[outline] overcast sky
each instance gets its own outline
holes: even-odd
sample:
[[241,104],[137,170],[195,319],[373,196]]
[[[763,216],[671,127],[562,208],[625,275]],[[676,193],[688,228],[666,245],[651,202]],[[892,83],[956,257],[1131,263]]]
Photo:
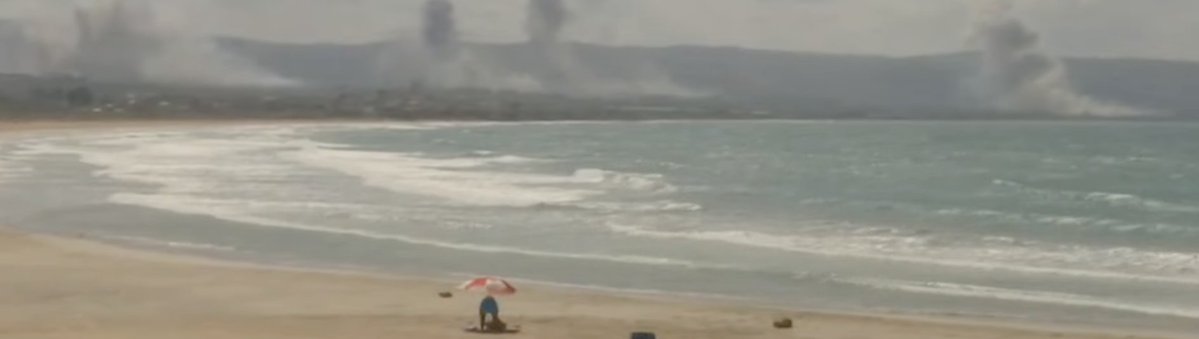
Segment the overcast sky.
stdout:
[[[964,50],[975,5],[986,0],[573,0],[574,20],[566,35],[570,40],[623,45],[702,44],[817,52],[910,55]],[[195,34],[222,34],[292,42],[366,42],[399,35],[414,36],[418,26],[421,0],[132,0],[153,2],[161,21]],[[1199,0],[1016,0],[1019,15],[1044,35],[1047,48],[1057,54],[1093,56],[1199,60]],[[476,41],[510,41],[522,39],[525,0],[455,0],[465,39]],[[0,0],[0,16],[30,20],[68,20],[70,4],[89,2],[84,0]]]

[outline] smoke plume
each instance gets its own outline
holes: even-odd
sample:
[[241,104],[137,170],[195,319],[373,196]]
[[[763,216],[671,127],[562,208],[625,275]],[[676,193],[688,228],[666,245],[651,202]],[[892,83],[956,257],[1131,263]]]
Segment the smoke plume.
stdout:
[[456,22],[454,4],[449,0],[428,0],[425,4],[423,22],[423,39],[426,47],[435,57],[449,59],[457,56],[459,49],[459,40]]
[[1044,113],[1066,116],[1088,116],[1115,117],[1144,115],[1148,112],[1115,104],[1102,102],[1077,92],[1069,81],[1063,62],[1041,51],[1039,35],[1013,16],[1011,2],[1007,0],[990,1],[982,7],[976,23],[974,38],[980,46],[982,62],[981,92],[988,103],[1001,110],[1034,113]]
[[452,0],[426,0],[420,17],[421,23],[420,47],[409,51],[411,44],[401,39],[392,40],[379,57],[380,72],[389,78],[384,83],[410,83],[417,82],[439,88],[478,88],[516,90],[540,90],[529,78],[506,73],[500,68],[478,58],[460,38],[455,6]]
[[673,96],[695,96],[695,92],[682,88],[666,77],[653,64],[643,61],[633,61],[620,64],[620,68],[632,69],[633,76],[611,74],[629,72],[596,72],[580,59],[571,45],[563,41],[562,33],[574,17],[564,0],[527,0],[525,29],[528,36],[528,47],[541,66],[536,77],[543,87],[561,93],[584,96],[668,95]]
[[26,27],[13,22],[1,21],[0,26],[0,73],[23,74],[39,74],[46,59],[46,49],[36,42],[29,38],[33,35],[28,32]]
[[189,34],[168,25],[160,19],[149,1],[129,0],[96,0],[84,5],[73,6],[71,19],[64,21],[45,21],[27,22],[28,40],[35,42],[34,53],[44,56],[36,68],[36,74],[60,73],[77,75],[95,82],[116,83],[145,83],[179,85],[220,86],[286,86],[297,85],[294,81],[266,72],[249,62],[220,50],[207,36]]
[[141,68],[150,57],[160,52],[164,47],[162,41],[154,36],[153,28],[149,26],[152,22],[153,17],[149,7],[132,5],[119,1],[105,4],[101,3],[89,8],[83,7],[75,8],[74,21],[77,35],[74,50],[62,60],[73,72],[100,81],[128,83],[142,81],[145,75]]
[[536,43],[557,43],[563,28],[567,23],[569,14],[562,0],[529,0],[525,29],[531,42]]

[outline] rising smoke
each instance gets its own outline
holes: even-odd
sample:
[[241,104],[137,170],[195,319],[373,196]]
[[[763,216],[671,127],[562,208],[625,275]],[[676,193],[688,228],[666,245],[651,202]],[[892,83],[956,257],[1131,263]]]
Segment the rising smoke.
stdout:
[[1113,117],[1147,115],[1151,113],[1145,111],[1110,103],[1101,102],[1076,91],[1068,79],[1067,72],[1062,62],[1041,50],[1039,35],[1013,16],[1013,4],[1008,0],[989,1],[981,7],[974,33],[975,39],[980,46],[982,62],[981,93],[989,104],[1000,110],[1033,113],[1044,113],[1066,116],[1090,116]]
[[537,44],[552,44],[558,42],[562,30],[567,23],[569,14],[562,0],[529,0],[527,8],[525,28],[529,38],[530,42]]
[[425,52],[414,55],[403,52],[403,41],[393,41],[391,50],[384,53],[384,68],[390,72],[402,74],[407,73],[415,74],[415,78],[409,80],[441,88],[478,88],[516,90],[540,90],[536,83],[525,77],[516,76],[502,71],[501,67],[495,67],[473,55],[460,38],[454,3],[450,0],[426,0],[422,14],[421,44]]
[[26,27],[12,22],[0,22],[0,73],[21,74],[39,74],[46,57],[46,49],[36,42],[29,39],[32,35],[28,32]]
[[61,61],[73,72],[97,81],[130,83],[145,80],[142,67],[151,56],[159,54],[164,47],[163,42],[154,36],[154,30],[151,26],[153,17],[149,7],[133,5],[118,1],[87,8],[83,7],[75,9],[74,20],[77,36],[73,52],[63,56]]
[[30,32],[49,32],[74,34],[68,38],[48,35],[34,35],[29,39],[38,42],[37,52],[46,56],[36,68],[38,74],[73,74],[95,82],[114,83],[147,83],[177,85],[222,86],[286,86],[297,85],[293,81],[265,72],[249,62],[221,51],[208,37],[188,34],[164,24],[148,1],[130,0],[101,0],[74,7],[73,19],[63,22],[38,22],[26,23],[32,26],[42,26],[40,30],[26,30]]
[[577,57],[569,44],[562,40],[562,33],[569,24],[570,13],[564,0],[528,0],[525,28],[530,41],[522,46],[520,64],[535,65],[531,68],[509,63],[484,46],[470,44],[461,40],[455,4],[452,0],[424,0],[424,7],[420,14],[421,26],[420,44],[423,53],[411,53],[406,50],[412,46],[401,39],[394,40],[380,56],[380,71],[402,81],[419,82],[436,88],[479,88],[524,91],[544,91],[581,96],[650,95],[693,95],[657,74],[655,67],[643,62],[635,62],[622,65],[626,70],[619,76],[609,74],[599,76]]
[[460,47],[454,5],[450,0],[428,0],[425,4],[423,22],[423,38],[426,48],[435,56],[439,58],[448,59],[456,57]]
[[663,95],[680,96],[693,96],[694,92],[680,87],[661,74],[651,64],[640,62],[621,66],[636,69],[636,76],[631,78],[615,78],[602,76],[582,62],[570,45],[563,41],[562,32],[569,25],[573,15],[563,0],[527,0],[525,29],[528,36],[527,47],[540,62],[541,68],[537,77],[544,87],[566,94],[589,96]]

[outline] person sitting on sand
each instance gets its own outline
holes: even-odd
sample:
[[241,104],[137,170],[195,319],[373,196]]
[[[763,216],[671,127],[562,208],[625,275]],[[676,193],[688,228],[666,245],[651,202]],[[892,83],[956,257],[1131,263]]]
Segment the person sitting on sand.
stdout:
[[489,324],[486,320],[488,314],[490,314],[493,323],[500,323],[498,303],[494,297],[489,295],[483,299],[479,307],[480,325],[480,331],[486,331],[491,330]]

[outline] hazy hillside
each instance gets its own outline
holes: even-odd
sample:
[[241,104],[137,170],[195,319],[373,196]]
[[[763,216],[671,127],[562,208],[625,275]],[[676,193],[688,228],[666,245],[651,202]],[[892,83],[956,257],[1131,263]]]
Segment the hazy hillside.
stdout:
[[[805,54],[732,48],[683,46],[658,48],[641,48],[576,45],[574,49],[582,67],[605,77],[631,76],[652,66],[681,86],[731,98],[755,102],[773,107],[818,108],[839,107],[899,111],[972,109],[978,107],[969,85],[976,68],[972,54],[959,54],[898,58],[868,56]],[[1147,60],[1067,59],[1066,63],[1072,80],[1081,92],[1102,99],[1155,110],[1175,112],[1180,115],[1199,117],[1199,63]],[[267,69],[314,85],[329,86],[393,86],[402,82],[399,76],[379,72],[378,66],[387,49],[383,44],[360,45],[289,45],[223,38],[220,43],[225,48],[253,59]],[[510,71],[532,74],[542,73],[538,58],[530,56],[530,50],[521,45],[476,45],[471,48],[477,56]]]

